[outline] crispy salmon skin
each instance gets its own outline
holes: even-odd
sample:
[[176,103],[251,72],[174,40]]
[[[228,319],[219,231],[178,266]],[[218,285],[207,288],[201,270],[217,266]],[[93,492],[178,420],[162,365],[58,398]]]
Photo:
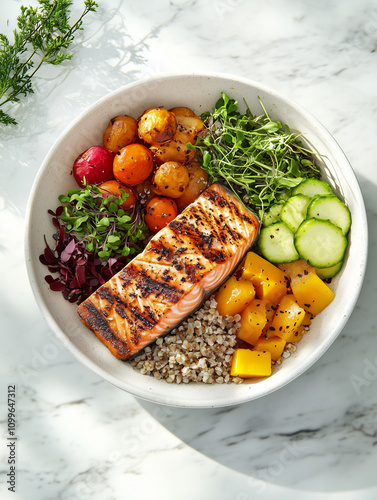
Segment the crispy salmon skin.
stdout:
[[229,191],[218,183],[210,185],[191,205],[152,238],[142,253],[137,256],[117,274],[79,305],[78,313],[84,322],[108,348],[113,355],[120,359],[127,359],[138,353],[146,346],[176,326],[201,305],[204,299],[222,284],[225,279],[232,273],[256,240],[260,227],[259,219],[251,212]]

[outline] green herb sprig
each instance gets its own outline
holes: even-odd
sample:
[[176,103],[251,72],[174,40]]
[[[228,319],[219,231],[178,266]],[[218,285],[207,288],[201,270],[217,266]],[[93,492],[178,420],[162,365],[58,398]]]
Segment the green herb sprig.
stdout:
[[149,232],[145,223],[139,206],[135,205],[131,211],[124,210],[121,206],[130,195],[121,189],[122,195],[118,197],[110,196],[104,197],[97,185],[89,185],[84,188],[70,190],[67,195],[60,195],[59,200],[63,205],[63,209],[58,218],[63,225],[65,232],[73,236],[78,241],[84,241],[87,252],[94,253],[104,261],[114,256],[125,256],[137,254],[143,250],[144,246],[143,241]]
[[202,167],[206,170],[213,182],[218,181],[225,182],[235,194],[262,217],[265,210],[278,199],[286,196],[290,189],[299,184],[304,178],[313,177],[319,177],[320,172],[313,160],[313,153],[303,146],[299,140],[299,135],[291,132],[288,126],[272,120],[268,115],[262,104],[264,114],[260,116],[253,116],[248,106],[245,114],[239,113],[237,101],[231,99],[223,92],[212,111],[203,113],[202,118],[206,126],[206,135],[198,140],[196,146],[200,150]]
[[[35,8],[22,6],[20,14],[17,18],[17,29],[13,30],[14,44],[10,43],[8,37],[0,33],[0,108],[9,103],[18,103],[21,95],[25,96],[33,92],[32,83],[32,78],[44,63],[59,65],[64,61],[72,58],[72,54],[68,53],[67,50],[73,41],[76,32],[82,29],[83,19],[88,12],[95,11],[98,6],[94,0],[85,0],[83,12],[74,24],[70,25],[70,12],[71,0],[38,0],[39,5]],[[16,125],[17,121],[8,113],[0,109],[0,123],[7,125]]]

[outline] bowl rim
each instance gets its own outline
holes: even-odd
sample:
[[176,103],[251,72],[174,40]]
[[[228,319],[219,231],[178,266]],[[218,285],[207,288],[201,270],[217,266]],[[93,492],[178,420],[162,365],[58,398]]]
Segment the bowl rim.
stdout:
[[[39,168],[31,189],[26,207],[25,222],[24,252],[29,280],[34,296],[44,319],[55,335],[65,346],[77,360],[103,379],[117,387],[139,398],[159,404],[178,407],[194,408],[225,407],[244,403],[267,395],[283,387],[301,375],[313,365],[328,349],[337,338],[347,322],[355,306],[360,294],[366,271],[368,248],[368,231],[366,211],[360,187],[354,171],[341,147],[325,126],[309,111],[299,103],[277,90],[257,81],[231,74],[218,72],[182,73],[168,72],[140,79],[120,87],[108,93],[88,106],[78,114],[76,118],[68,124],[58,136],[50,148]],[[309,123],[319,132],[326,142],[336,149],[343,166],[354,179],[355,195],[359,203],[360,213],[365,234],[365,243],[359,253],[364,264],[361,270],[359,285],[353,297],[348,314],[342,316],[335,334],[326,338],[317,349],[316,355],[305,360],[291,375],[274,386],[260,393],[247,394],[234,400],[230,398],[220,401],[214,398],[203,401],[190,400],[180,401],[171,398],[167,395],[146,394],[142,389],[128,387],[125,383],[120,383],[119,379],[99,366],[86,355],[78,350],[66,336],[57,323],[48,308],[39,290],[35,268],[29,256],[32,243],[31,220],[33,203],[46,166],[56,150],[69,132],[74,127],[87,115],[107,101],[133,88],[141,86],[179,78],[199,78],[224,79],[255,87],[277,99],[300,114],[305,116]]]

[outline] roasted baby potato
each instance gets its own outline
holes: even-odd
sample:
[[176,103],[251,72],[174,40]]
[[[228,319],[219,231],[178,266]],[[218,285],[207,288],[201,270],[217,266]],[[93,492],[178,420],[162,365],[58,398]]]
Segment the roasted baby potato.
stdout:
[[179,162],[170,161],[164,163],[160,166],[159,166],[154,175],[152,181],[153,191],[158,195],[173,198],[179,198],[184,192],[189,183],[189,175],[187,167]]
[[198,161],[194,159],[193,161],[187,165],[187,169],[189,174],[189,183],[185,190],[181,196],[175,200],[179,211],[181,211],[185,208],[196,199],[207,186],[208,178],[207,172],[203,169]]
[[188,108],[182,107],[172,108],[177,120],[177,129],[172,139],[162,144],[152,144],[151,149],[158,160],[165,162],[170,161],[174,161],[186,164],[193,160],[195,156],[195,149],[191,149],[187,148],[187,143],[195,145],[197,138],[199,132],[203,130],[204,126],[203,122],[200,118],[196,116],[194,112]]
[[196,115],[194,111],[187,107],[173,107],[175,108],[171,108],[169,111],[173,113],[177,116],[194,117],[196,117]]
[[172,139],[177,128],[177,123],[175,114],[161,107],[147,109],[139,119],[138,128],[138,137],[148,144],[153,144],[155,143],[160,144]]
[[148,204],[148,203],[155,195],[152,184],[152,179],[153,178],[149,177],[147,179],[135,186],[135,190],[138,196],[138,199],[141,205],[144,206]]
[[127,115],[120,115],[110,120],[110,122],[103,136],[103,146],[111,152],[116,153],[129,144],[133,143],[137,138],[137,122],[135,118]]

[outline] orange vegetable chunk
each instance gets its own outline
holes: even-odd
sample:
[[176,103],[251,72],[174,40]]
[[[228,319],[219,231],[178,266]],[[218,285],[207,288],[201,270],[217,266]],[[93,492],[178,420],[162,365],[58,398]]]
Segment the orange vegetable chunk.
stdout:
[[218,311],[221,316],[233,316],[242,312],[246,307],[255,297],[255,290],[253,284],[248,280],[234,276],[231,276],[220,288],[216,295],[217,307]]
[[296,343],[300,341],[303,336],[307,331],[307,330],[311,324],[312,316],[310,313],[306,312],[304,318],[304,319],[298,330],[297,330],[291,334],[291,335],[287,340],[287,342],[292,343]]
[[284,350],[286,343],[286,341],[277,336],[272,337],[266,339],[263,335],[255,345],[254,350],[259,351],[268,351],[271,355],[271,359],[275,361],[280,358]]
[[273,333],[281,338],[281,339],[286,340],[298,330],[304,319],[305,315],[305,310],[298,305],[292,293],[288,295],[284,296],[277,308],[276,312],[268,331]]
[[290,280],[294,279],[294,278],[309,274],[310,273],[315,273],[315,268],[302,259],[293,262],[281,264],[278,265],[279,269],[280,269],[288,276]]
[[272,322],[273,319],[278,306],[277,304],[266,303],[266,312],[267,322],[262,332],[263,335],[269,337],[273,337],[275,334],[273,332],[269,332],[269,327]]
[[271,375],[271,354],[267,351],[264,352],[260,351],[252,351],[248,349],[239,349],[241,348],[235,350],[232,360],[231,369],[231,376],[238,376],[243,378],[262,377],[267,377]]
[[335,296],[331,289],[319,278],[315,272],[304,275],[298,276],[292,279],[291,284],[291,288],[294,295],[299,306],[315,316],[321,312],[331,303]]
[[287,292],[287,283],[284,272],[254,252],[249,252],[246,257],[244,265],[244,270],[242,274],[242,278],[249,279],[254,284],[256,295],[259,299],[263,299],[273,303],[278,303]]
[[237,337],[245,341],[254,346],[255,346],[267,322],[266,311],[266,304],[263,300],[255,299],[242,311],[239,331],[238,329]]

